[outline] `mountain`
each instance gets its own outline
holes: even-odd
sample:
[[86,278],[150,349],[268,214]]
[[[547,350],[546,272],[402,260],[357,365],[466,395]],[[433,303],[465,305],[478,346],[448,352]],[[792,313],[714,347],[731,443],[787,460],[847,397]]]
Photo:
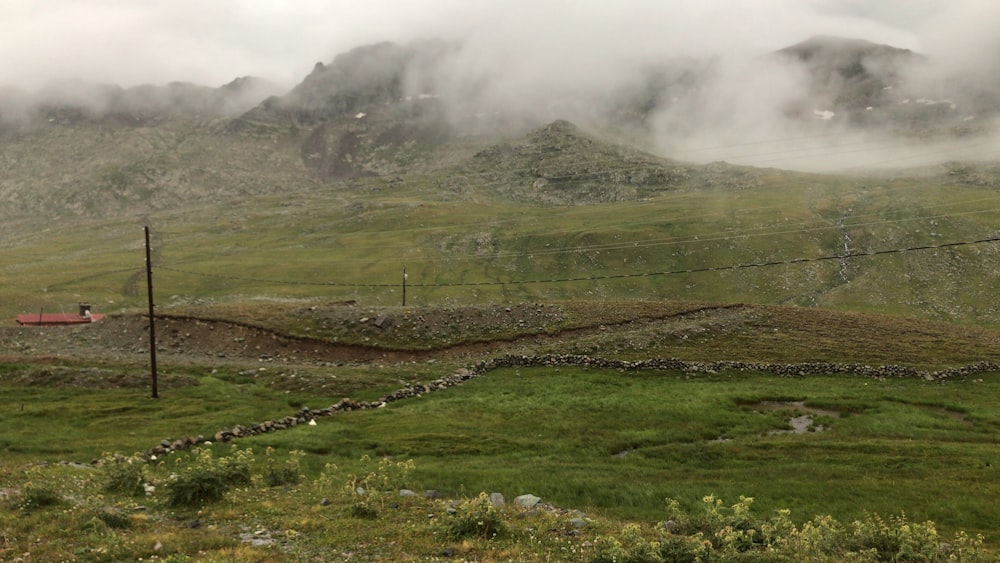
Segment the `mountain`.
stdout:
[[[165,289],[180,302],[243,296],[328,297],[395,305],[397,272],[406,265],[420,299],[466,301],[602,298],[664,298],[724,302],[743,301],[871,310],[998,326],[1000,313],[986,306],[991,284],[995,228],[987,201],[1000,183],[998,167],[982,162],[951,163],[902,172],[824,175],[689,158],[662,141],[695,137],[739,150],[758,146],[767,131],[790,140],[792,155],[810,140],[848,131],[909,138],[928,132],[946,138],[963,106],[959,97],[946,106],[896,99],[918,85],[909,78],[922,56],[857,41],[813,40],[734,68],[718,61],[646,60],[596,90],[505,89],[487,78],[491,69],[469,69],[461,44],[429,41],[405,45],[386,43],[360,47],[319,65],[286,93],[255,79],[239,79],[218,89],[178,83],[136,88],[63,84],[40,93],[0,90],[0,244],[4,247],[0,299],[10,312],[28,302],[51,309],[82,298],[117,307],[138,306],[135,224],[152,224],[164,266],[177,269]],[[935,245],[980,240],[955,248]],[[886,256],[871,253],[920,248]],[[749,122],[766,128],[738,131]]]
[[[356,48],[316,67],[288,92],[260,79],[244,76],[216,89],[184,83],[126,88],[70,82],[53,85],[33,95],[10,88],[0,91],[0,200],[3,216],[107,216],[142,213],[280,192],[290,185],[307,186],[354,179],[428,174],[451,167],[496,177],[496,191],[533,202],[574,203],[635,199],[652,186],[676,186],[681,178],[703,177],[718,182],[720,174],[693,165],[657,160],[650,152],[670,156],[669,140],[737,125],[715,119],[730,109],[713,107],[708,91],[730,87],[719,81],[720,68],[713,61],[667,60],[647,62],[600,95],[534,92],[537,107],[518,107],[498,102],[486,68],[459,74],[463,45],[441,41],[423,41],[405,45],[382,43]],[[776,118],[814,127],[825,120],[858,128],[925,134],[972,127],[956,99],[903,98],[912,67],[926,64],[926,58],[909,51],[859,40],[817,37],[772,53],[773,60],[797,68],[808,80],[802,96],[783,97]],[[723,173],[721,182],[752,187],[754,172]],[[588,132],[584,138],[569,122]]]
[[[787,137],[849,131],[890,134],[900,138],[966,136],[984,132],[1000,104],[990,105],[978,94],[978,113],[971,118],[960,95],[942,99],[910,96],[920,85],[909,78],[928,64],[927,58],[903,49],[852,39],[817,37],[780,50],[739,71],[737,87],[720,61],[646,60],[598,91],[536,92],[530,103],[500,99],[491,69],[469,67],[463,44],[440,41],[364,45],[319,64],[288,92],[260,79],[244,76],[216,89],[181,82],[125,88],[68,81],[31,94],[10,88],[0,90],[0,219],[43,217],[113,217],[182,208],[196,201],[206,205],[332,184],[363,178],[390,178],[451,172],[495,179],[491,184],[500,196],[551,204],[632,200],[668,189],[722,186],[745,188],[759,184],[760,171],[721,164],[701,165],[670,158],[674,146],[688,138],[728,139],[735,148],[768,133],[768,129],[741,131],[747,122],[782,130]],[[777,90],[790,75],[802,80],[787,92]]]
[[808,77],[808,103],[801,104],[798,109],[803,115],[814,114],[827,119],[835,118],[863,130],[888,130],[909,135],[967,134],[979,130],[995,116],[1000,108],[1000,97],[989,101],[980,94],[974,98],[961,88],[943,89],[939,80],[931,81],[918,79],[922,73],[927,73],[932,61],[927,57],[908,50],[858,39],[818,36],[777,51],[775,55],[803,69]]
[[[198,197],[214,200],[273,192],[288,184],[425,174],[461,163],[496,144],[518,139],[541,126],[564,119],[615,145],[629,145],[665,156],[690,137],[766,136],[766,129],[742,131],[743,121],[771,105],[754,123],[817,134],[836,126],[912,137],[981,133],[996,110],[979,96],[974,117],[961,97],[935,98],[917,96],[907,78],[928,59],[909,51],[859,40],[819,36],[770,54],[769,66],[744,69],[738,87],[716,61],[650,60],[595,91],[525,92],[531,103],[499,98],[490,70],[467,65],[462,44],[427,40],[404,45],[383,43],[359,47],[320,64],[289,92],[260,79],[245,76],[216,89],[184,83],[126,88],[70,82],[53,85],[33,95],[8,88],[0,91],[0,137],[4,149],[0,161],[0,199],[7,214],[109,215],[183,206]],[[593,168],[605,158],[576,151],[548,164],[562,176],[573,167]],[[800,92],[775,92],[767,71],[806,77]],[[540,198],[560,202],[559,190],[539,190]],[[623,195],[633,190],[636,184],[627,182],[609,190]],[[763,93],[745,83],[757,72]],[[535,180],[551,184],[553,175],[543,171]],[[506,164],[479,159],[474,166]],[[592,194],[581,200],[618,197]]]
[[225,85],[215,88],[180,82],[173,82],[166,85],[144,85],[127,88],[110,85],[98,85],[77,81],[67,81],[51,84],[33,95],[10,88],[0,90],[0,132],[10,135],[43,127],[47,124],[63,124],[100,121],[109,126],[133,127],[144,126],[167,119],[206,119],[238,116],[256,106],[267,97],[282,93],[281,87],[257,77],[240,77]]
[[898,87],[907,68],[913,65],[926,63],[926,58],[909,50],[876,44],[865,40],[823,36],[819,36],[779,50],[776,54],[798,63],[805,67],[811,80],[810,93],[821,98],[827,98],[835,109],[854,112],[872,107],[882,107],[893,102],[889,93],[893,88]]

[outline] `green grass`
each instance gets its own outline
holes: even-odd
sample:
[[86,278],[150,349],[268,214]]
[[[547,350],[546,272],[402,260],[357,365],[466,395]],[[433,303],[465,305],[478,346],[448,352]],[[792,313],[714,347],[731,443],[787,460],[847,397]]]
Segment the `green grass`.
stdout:
[[169,373],[163,373],[159,379],[160,400],[150,399],[149,380],[144,378],[140,389],[104,389],[4,386],[3,409],[0,420],[6,429],[0,433],[0,447],[8,458],[25,462],[33,459],[66,460],[89,462],[106,450],[128,454],[149,449],[163,440],[203,434],[210,437],[216,430],[248,422],[259,422],[271,417],[293,412],[307,399],[316,399],[315,395],[287,394],[253,384],[233,385],[212,377],[199,378],[196,385],[173,387]]
[[[999,245],[988,243],[857,258],[734,268],[729,267],[869,252],[995,237],[1000,195],[987,184],[961,176],[829,176],[721,167],[691,168],[671,185],[608,186],[630,201],[554,206],[565,194],[529,193],[532,178],[476,169],[474,164],[397,181],[372,178],[320,185],[298,168],[298,152],[248,140],[241,158],[270,162],[278,172],[236,182],[215,168],[221,152],[188,147],[182,155],[191,176],[162,187],[152,174],[172,163],[101,165],[100,186],[118,185],[143,202],[111,202],[143,215],[100,211],[99,202],[52,170],[46,176],[69,194],[62,221],[39,227],[29,213],[0,225],[0,315],[75,310],[76,302],[89,301],[98,313],[137,312],[146,308],[142,225],[153,227],[155,301],[160,313],[234,320],[292,335],[441,354],[441,361],[257,370],[221,363],[196,367],[166,357],[159,401],[149,400],[142,367],[50,358],[33,364],[0,364],[0,469],[13,490],[37,479],[54,483],[68,503],[25,514],[2,512],[1,559],[42,543],[20,537],[52,537],[50,558],[123,559],[209,552],[217,559],[265,560],[320,553],[357,541],[365,554],[401,554],[379,535],[434,537],[423,504],[405,505],[387,529],[321,512],[314,489],[276,491],[239,490],[202,514],[214,527],[192,532],[178,524],[196,516],[152,510],[146,519],[130,512],[131,538],[93,522],[121,522],[88,493],[95,483],[72,468],[37,465],[61,460],[90,461],[106,451],[130,453],[176,438],[288,415],[302,406],[322,407],[346,396],[370,400],[410,382],[431,380],[482,355],[448,355],[447,345],[479,343],[541,353],[580,353],[627,359],[674,356],[685,360],[899,364],[931,370],[997,358],[1000,311],[994,304]],[[257,450],[304,451],[303,470],[314,480],[332,462],[342,480],[367,455],[415,459],[417,484],[459,497],[496,489],[510,496],[526,492],[611,519],[657,520],[669,495],[691,509],[705,494],[754,496],[764,513],[788,506],[799,523],[823,512],[851,521],[869,511],[935,520],[945,531],[982,531],[997,546],[997,374],[943,382],[866,380],[840,375],[790,380],[759,374],[626,373],[562,368],[503,370],[456,389],[241,442]],[[497,319],[508,305],[547,302],[558,315],[521,325],[449,314],[465,305],[483,305]],[[819,418],[829,431],[801,435],[775,434],[796,411],[754,407],[769,399],[840,412]],[[239,545],[237,530],[265,525],[297,532],[283,537],[288,551],[267,553]],[[484,550],[478,543],[458,546],[467,559],[531,559],[525,544],[507,543]],[[599,182],[568,185],[590,201],[607,200]],[[217,183],[220,191],[203,207],[183,195]],[[106,390],[78,384],[93,374],[126,383]],[[311,313],[345,300],[357,301],[342,317]],[[77,531],[95,551],[74,552],[63,531]],[[385,315],[396,320],[393,330],[374,329],[359,319]],[[413,558],[436,556],[440,542],[422,539]],[[431,332],[415,316],[431,313],[441,316]],[[402,268],[408,272],[407,308],[402,307]],[[23,209],[54,207],[42,198]],[[82,512],[72,499],[90,499]],[[64,204],[58,190],[46,197]]]
[[[992,531],[1000,524],[993,517],[982,521],[996,497],[996,430],[1000,422],[994,415],[996,375],[978,382],[868,381],[835,376],[793,380],[769,376],[733,374],[690,379],[674,374],[625,375],[614,372],[535,369],[497,372],[463,388],[392,407],[387,413],[360,413],[347,436],[333,429],[349,459],[365,452],[416,460],[420,475],[454,491],[495,488],[510,493],[531,492],[565,506],[593,505],[621,516],[654,519],[664,496],[692,500],[711,492],[730,499],[742,493],[756,497],[767,510],[788,505],[804,518],[827,510],[842,518],[858,518],[865,509],[885,513],[903,510],[915,518],[931,518],[943,526]],[[747,400],[790,397],[831,407],[845,401],[857,414],[827,421],[830,431],[803,435],[767,435],[769,430],[787,429],[787,414],[757,412],[744,404]],[[967,421],[957,421],[935,407],[898,403],[900,396],[916,402],[935,400],[951,411],[969,411]],[[956,511],[957,496],[964,508]],[[732,441],[713,442],[721,436]]]
[[[787,507],[798,522],[826,513],[848,523],[870,511],[885,515],[903,512],[913,521],[933,520],[947,536],[958,530],[984,533],[989,544],[997,545],[1000,523],[993,507],[1000,492],[997,485],[998,373],[942,382],[908,379],[876,380],[836,375],[792,379],[752,373],[693,374],[531,368],[498,370],[457,388],[391,404],[388,408],[320,418],[318,426],[304,426],[239,441],[259,454],[269,447],[283,455],[292,450],[304,450],[303,469],[312,480],[331,462],[341,475],[362,469],[357,462],[365,455],[415,461],[411,489],[435,488],[454,498],[497,490],[509,497],[530,492],[558,505],[617,519],[651,521],[663,517],[663,498],[675,498],[692,510],[707,493],[734,500],[740,495],[753,496],[762,515]],[[263,389],[260,382],[232,382],[202,376],[195,385],[171,390],[166,398],[154,402],[138,389],[72,390],[4,385],[2,397],[4,470],[15,476],[29,460],[90,460],[104,451],[131,452],[151,447],[164,438],[213,433],[216,429],[292,414],[303,397]],[[797,409],[763,409],[760,401],[803,401],[806,407],[837,411],[842,415],[818,418],[829,430],[802,434],[769,434],[785,428]],[[262,518],[241,516],[248,492],[210,512],[220,521],[249,525]],[[290,505],[271,497],[272,521],[316,516],[292,516],[306,499]],[[310,407],[323,407],[323,396],[310,396]]]
[[[145,300],[141,223],[152,225],[157,305],[238,301],[252,298],[353,299],[372,305],[400,305],[402,268],[409,274],[408,305],[422,305],[573,299],[667,298],[692,301],[778,303],[910,316],[967,324],[1000,326],[1000,313],[990,305],[998,246],[994,243],[878,256],[751,268],[649,276],[645,274],[833,256],[849,250],[867,252],[979,239],[996,234],[993,223],[1000,196],[981,185],[947,184],[943,178],[878,178],[758,172],[761,184],[752,189],[732,190],[700,185],[650,195],[644,200],[576,206],[539,206],[504,199],[483,176],[466,178],[473,190],[443,198],[438,176],[416,177],[395,185],[376,178],[331,185],[325,190],[292,188],[282,197],[260,196],[209,208],[158,211],[143,219],[73,220],[41,231],[13,221],[0,277],[0,314],[59,310],[89,299],[99,312],[142,308]],[[567,278],[595,278],[586,281],[534,283]]]

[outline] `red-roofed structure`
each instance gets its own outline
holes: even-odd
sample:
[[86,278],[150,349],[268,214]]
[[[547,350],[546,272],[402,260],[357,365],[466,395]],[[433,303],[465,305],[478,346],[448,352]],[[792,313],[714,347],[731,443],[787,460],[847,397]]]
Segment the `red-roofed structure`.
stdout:
[[16,318],[17,323],[21,325],[52,326],[86,324],[102,319],[104,315],[90,313],[90,304],[81,304],[79,314],[67,313],[58,313],[20,314]]

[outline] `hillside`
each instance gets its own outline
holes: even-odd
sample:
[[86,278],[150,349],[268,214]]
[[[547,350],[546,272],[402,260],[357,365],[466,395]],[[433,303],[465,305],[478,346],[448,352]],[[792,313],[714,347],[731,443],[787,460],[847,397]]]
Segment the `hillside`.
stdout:
[[[920,54],[858,40],[822,37],[736,61],[649,59],[578,88],[558,88],[544,75],[526,82],[470,59],[461,42],[365,45],[322,62],[290,90],[248,76],[216,88],[183,83],[126,88],[65,83],[34,94],[0,89],[0,538],[2,560],[539,560],[576,561],[718,559],[832,560],[992,558],[1000,541],[996,500],[1000,311],[995,295],[1000,273],[1000,171],[991,124],[1000,105],[995,91],[915,80],[931,63]],[[833,169],[854,153],[878,154],[880,163],[913,163],[899,147],[933,154],[918,167],[820,173],[767,167],[813,150]],[[14,315],[73,311],[84,302],[104,319],[74,326],[17,326]],[[150,399],[149,265],[161,396]],[[499,501],[528,493],[537,505]]]
[[[0,496],[0,522],[12,533],[0,552],[50,559],[87,555],[143,560],[162,555],[242,561],[281,560],[308,552],[312,558],[419,560],[490,559],[597,561],[614,537],[628,538],[628,552],[639,551],[642,537],[718,550],[723,562],[774,550],[754,544],[732,548],[703,541],[697,499],[737,499],[760,515],[784,514],[782,530],[808,529],[822,518],[831,559],[848,561],[861,543],[891,552],[916,541],[941,562],[957,548],[993,561],[997,539],[994,494],[997,366],[1000,332],[924,321],[793,307],[663,301],[572,301],[473,306],[371,307],[353,302],[284,301],[171,307],[157,319],[160,396],[150,401],[146,319],[140,314],[114,315],[92,325],[72,327],[0,327],[0,401],[8,424],[0,435],[0,470],[9,477]],[[179,487],[206,473],[216,486],[177,501]],[[65,528],[87,531],[72,542],[33,542],[24,537],[60,537]],[[239,486],[218,485],[215,467],[246,475]],[[467,517],[472,531],[458,537],[444,526]],[[475,533],[485,517],[497,523],[497,536]],[[902,540],[880,544],[887,530],[899,529]],[[799,559],[805,547],[795,544],[782,559]],[[537,505],[522,509],[515,498],[527,493]],[[667,529],[664,517],[691,527]],[[656,561],[677,559],[665,550]]]
[[921,137],[954,134],[963,135],[982,131],[996,115],[998,100],[994,91],[992,97],[955,86],[950,87],[915,79],[930,66],[931,62],[927,57],[908,50],[861,40],[819,36],[779,50],[776,55],[801,65],[809,75],[809,91],[813,107],[800,107],[801,111],[808,114],[817,109],[832,111],[834,118],[864,129],[888,129],[904,135]]
[[[385,43],[358,48],[317,67],[284,95],[249,77],[215,89],[183,84],[133,89],[77,86],[32,101],[12,91],[3,92],[0,164],[0,224],[4,315],[71,308],[80,300],[117,313],[143,306],[139,226],[151,225],[162,306],[260,299],[340,299],[387,306],[401,302],[400,274],[408,270],[411,302],[424,305],[544,300],[641,298],[799,305],[911,316],[955,323],[1000,326],[1000,312],[993,302],[998,173],[991,162],[954,162],[907,170],[819,174],[670,158],[647,141],[665,107],[683,107],[685,95],[701,88],[711,66],[660,60],[595,105],[563,97],[526,114],[487,104],[487,90],[452,90],[443,73],[462,45],[431,41],[405,45]],[[771,55],[807,67],[815,93],[845,115],[882,115],[892,127],[909,127],[921,119],[897,118],[906,68],[923,60],[912,53],[862,42],[818,38]],[[962,107],[929,125],[936,132],[947,130]],[[818,106],[808,105],[800,118],[816,126]]]
[[[930,372],[984,362],[1000,362],[1000,333],[994,330],[868,314],[847,313],[799,307],[657,301],[573,302],[498,305],[399,307],[372,307],[349,303],[225,305],[169,308],[158,320],[157,340],[160,360],[171,365],[202,366],[220,365],[245,366],[261,363],[290,369],[379,362],[401,365],[420,361],[459,366],[503,354],[579,354],[611,359],[675,358],[695,362],[752,362],[790,365],[816,363],[901,366]],[[149,351],[144,337],[147,321],[139,315],[115,315],[88,327],[30,329],[0,326],[0,358],[13,362],[125,364],[143,362]],[[310,378],[285,384],[310,385]]]

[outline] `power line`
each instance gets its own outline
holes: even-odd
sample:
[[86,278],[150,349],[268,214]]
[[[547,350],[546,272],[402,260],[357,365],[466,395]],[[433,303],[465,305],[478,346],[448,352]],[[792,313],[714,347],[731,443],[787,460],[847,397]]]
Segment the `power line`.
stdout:
[[333,282],[311,282],[292,280],[278,280],[257,278],[238,276],[219,274],[213,274],[163,266],[160,266],[156,269],[184,274],[216,279],[222,279],[263,284],[276,285],[303,286],[351,287],[365,287],[369,288],[386,287],[398,287],[399,284],[364,284]]
[[972,241],[965,241],[878,251],[857,252],[819,257],[752,263],[735,264],[731,265],[656,272],[650,272],[581,277],[573,278],[562,278],[542,280],[515,280],[503,282],[466,282],[443,284],[408,284],[415,287],[444,287],[467,286],[504,285],[518,285],[542,283],[560,283],[586,281],[599,281],[603,280],[660,276],[734,270],[834,260],[844,260],[859,257],[875,256],[933,249],[972,245],[1000,241],[1000,236]]
[[[858,221],[865,218],[878,217],[876,213],[845,216],[843,224],[830,224],[829,219],[820,218],[795,224],[798,228],[776,230],[787,225],[748,226],[743,229],[694,233],[681,236],[673,236],[581,245],[577,246],[543,247],[487,253],[451,253],[441,256],[410,256],[404,259],[408,262],[468,261],[486,258],[507,259],[528,256],[541,256],[630,249],[648,247],[733,240],[739,238],[774,236],[816,232],[844,228],[852,228],[943,219],[972,215],[994,213],[1000,209],[980,207],[974,210],[893,219]],[[602,229],[674,223],[695,218],[722,215],[718,212],[666,217],[661,215],[656,219],[623,223],[601,224]],[[566,234],[588,234],[594,229],[565,229],[539,232],[529,232],[493,239],[496,243]],[[921,207],[925,211],[1000,201],[1000,194],[989,197],[957,201],[936,205]],[[429,231],[448,232],[453,230],[453,224],[439,227],[425,227],[378,232],[395,234],[407,232]],[[411,244],[387,245],[380,241],[370,244],[382,252],[394,250],[406,251],[414,248]],[[329,260],[330,263],[368,263],[369,258],[342,258]],[[740,209],[741,214],[777,208],[775,205]],[[473,224],[480,227],[495,226],[499,223],[514,223],[516,218],[501,221]],[[357,248],[366,241],[352,241],[351,246]]]
[[[826,224],[819,226],[804,226],[825,221],[820,219],[806,223],[799,223],[803,228],[761,231],[765,229],[773,229],[775,226],[759,226],[737,231],[716,231],[685,235],[681,237],[655,238],[554,248],[540,248],[483,254],[467,253],[428,257],[407,257],[406,262],[472,261],[486,259],[511,259],[529,256],[550,256],[568,254],[579,254],[593,252],[627,250],[696,243],[702,244],[706,243],[751,238],[821,232],[848,228],[869,227],[918,221],[937,220],[971,215],[992,214],[1000,212],[1000,207],[969,211],[874,221],[858,222],[846,222],[842,224]],[[367,263],[371,260],[363,257],[349,259],[333,259],[328,263]],[[413,246],[399,246],[393,247],[379,246],[380,250],[395,248],[402,250],[411,249]],[[855,220],[876,215],[868,214],[844,217]],[[520,235],[516,238],[545,236],[550,233]],[[991,201],[998,198],[984,198],[976,201]],[[584,233],[588,231],[558,231]],[[938,207],[946,207],[957,204],[946,204]]]
[[[410,287],[434,288],[439,287],[466,287],[563,283],[662,276],[736,270],[836,260],[844,260],[862,257],[871,257],[920,251],[968,246],[996,242],[1000,241],[1000,237],[992,237],[982,239],[872,251],[862,251],[816,257],[751,263],[746,263],[652,272],[643,272],[529,280],[520,280],[438,283],[406,283]],[[374,284],[331,282],[312,282],[273,280],[216,274],[211,274],[162,266],[158,269],[197,276],[265,284],[311,286],[371,288],[399,287],[399,284]]]

